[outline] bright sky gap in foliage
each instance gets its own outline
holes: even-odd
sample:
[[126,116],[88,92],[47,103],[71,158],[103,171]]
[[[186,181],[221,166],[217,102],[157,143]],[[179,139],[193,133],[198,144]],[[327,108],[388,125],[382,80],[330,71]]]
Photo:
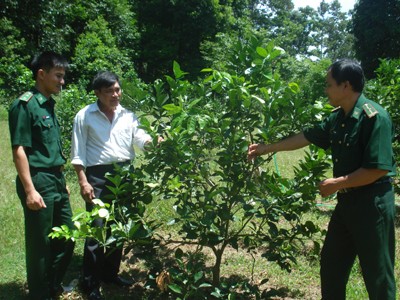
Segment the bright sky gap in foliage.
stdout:
[[[292,1],[296,10],[297,9],[300,7],[310,6],[311,7],[315,9],[317,9],[318,8],[321,1],[322,0],[292,0]],[[343,12],[347,12],[352,9],[353,9],[355,4],[356,0],[339,0]],[[327,3],[328,3],[332,2],[328,0]]]

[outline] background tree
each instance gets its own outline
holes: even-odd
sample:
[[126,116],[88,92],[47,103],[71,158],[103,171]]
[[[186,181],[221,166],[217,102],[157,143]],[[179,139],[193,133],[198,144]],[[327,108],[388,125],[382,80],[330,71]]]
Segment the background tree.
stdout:
[[[294,11],[292,1],[261,0],[217,1],[208,0],[196,1],[162,1],[158,0],[144,1],[90,0],[86,1],[78,0],[54,0],[34,2],[29,0],[3,0],[0,5],[0,16],[5,17],[25,41],[25,46],[19,47],[17,56],[27,61],[37,52],[46,49],[50,49],[63,53],[70,61],[77,51],[77,46],[82,42],[78,39],[87,28],[88,24],[100,16],[108,23],[107,27],[115,39],[113,47],[122,53],[124,58],[128,58],[141,79],[149,82],[170,72],[170,66],[174,60],[179,61],[183,69],[187,70],[191,79],[196,78],[202,68],[210,66],[224,66],[229,62],[224,51],[238,41],[245,41],[249,35],[256,35],[260,38],[276,40],[276,44],[285,49],[290,56],[301,55],[308,56],[316,54],[311,51],[322,44],[318,36],[324,37],[324,48],[326,57],[335,50],[334,57],[342,55],[342,45],[348,45],[346,36],[338,36],[335,32],[344,30],[345,26],[343,16],[337,13],[338,7],[333,5],[338,17],[326,17],[334,14],[329,10],[324,15],[326,23],[321,23],[316,11],[309,7]],[[74,70],[72,83],[76,83],[80,71],[85,72],[85,68]],[[96,54],[97,43],[85,44]],[[328,25],[332,27],[328,34],[323,33]],[[12,81],[19,76],[11,76]]]
[[375,71],[379,65],[379,59],[390,58],[400,58],[400,0],[360,0],[355,4],[352,29],[355,37],[355,51],[358,58],[361,62],[366,74],[367,78],[375,78]]
[[323,0],[317,10],[318,14],[317,29],[317,34],[315,35],[316,49],[311,53],[320,58],[329,58],[333,61],[342,58],[355,58],[354,45],[354,38],[350,31],[350,19],[348,14],[341,11],[341,6],[338,0],[335,0],[330,3],[327,3]]
[[33,79],[31,71],[24,65],[25,61],[29,58],[25,53],[26,43],[19,29],[14,26],[11,21],[4,17],[0,19],[0,34],[2,38],[0,41],[0,104],[8,106],[13,97],[14,98],[29,85],[33,83]]
[[157,78],[162,74],[168,74],[173,61],[178,60],[185,68],[193,74],[197,74],[205,66],[199,49],[202,41],[214,35],[217,31],[217,27],[218,19],[217,10],[219,6],[218,2],[209,0],[184,0],[173,1],[151,0],[141,0],[135,2],[135,10],[137,13],[138,24],[141,35],[138,65],[138,71],[141,77],[146,81],[152,81]]
[[135,79],[136,75],[134,71],[133,64],[124,50],[118,48],[116,44],[116,39],[109,28],[109,24],[101,15],[95,20],[89,22],[86,29],[79,37],[72,59],[71,58],[72,66],[71,71],[73,80],[83,87],[88,87],[91,80],[98,71],[103,70],[110,70],[120,75],[121,77],[129,79]]

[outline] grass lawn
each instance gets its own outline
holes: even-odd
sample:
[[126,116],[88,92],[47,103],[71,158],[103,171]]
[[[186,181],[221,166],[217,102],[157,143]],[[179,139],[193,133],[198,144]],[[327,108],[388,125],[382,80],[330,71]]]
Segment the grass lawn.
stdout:
[[[7,121],[6,122],[3,112],[0,124],[0,134],[4,139],[0,147],[0,161],[2,177],[0,185],[0,300],[26,299],[24,286],[26,281],[25,264],[24,235],[23,216],[22,209],[15,191],[15,180],[16,172],[12,162]],[[273,289],[277,292],[277,296],[270,299],[320,299],[319,282],[319,257],[310,255],[306,246],[304,250],[298,257],[298,265],[289,273],[283,271],[275,264],[256,256],[252,258],[247,252],[228,249],[225,256],[221,274],[226,280],[239,276],[255,283],[260,283],[264,278],[270,279],[260,287],[263,289]],[[145,261],[129,253],[125,256],[121,269],[124,275],[135,280],[136,284],[131,289],[119,289],[105,285],[102,289],[107,299],[169,299],[169,298],[141,296],[146,294],[143,289],[143,285],[147,277],[148,267]],[[348,286],[347,299],[353,300],[368,299],[358,264],[355,263]],[[326,227],[335,201],[322,201],[314,212],[303,216]],[[273,167],[278,168],[282,176],[290,176],[292,163],[301,157],[301,151],[294,153],[281,153],[277,155],[275,163]],[[76,246],[72,263],[66,277],[66,283],[79,278],[82,258],[83,241],[78,241]],[[80,197],[79,190],[74,174],[70,168],[67,173],[68,182],[71,189],[71,203],[75,212],[83,208],[83,201]],[[149,207],[149,212],[158,215],[162,218],[168,219],[168,215],[171,211],[171,204],[166,201],[161,205],[153,202]],[[400,283],[400,243],[398,242],[397,247],[396,275]],[[77,289],[69,295],[65,295],[62,299],[85,299]],[[397,242],[400,241],[400,230],[397,230]]]

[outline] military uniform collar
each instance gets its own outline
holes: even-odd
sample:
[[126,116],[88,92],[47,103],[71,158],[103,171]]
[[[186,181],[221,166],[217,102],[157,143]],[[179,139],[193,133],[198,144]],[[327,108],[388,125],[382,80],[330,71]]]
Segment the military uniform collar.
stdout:
[[40,105],[42,105],[47,101],[54,102],[54,99],[52,97],[46,98],[38,89],[34,87],[33,89],[32,87],[32,91],[35,95],[35,97]]
[[367,100],[363,94],[360,94],[360,95],[355,104],[353,108],[348,115],[351,118],[357,119],[358,120],[361,115],[363,110],[363,106],[367,101]]

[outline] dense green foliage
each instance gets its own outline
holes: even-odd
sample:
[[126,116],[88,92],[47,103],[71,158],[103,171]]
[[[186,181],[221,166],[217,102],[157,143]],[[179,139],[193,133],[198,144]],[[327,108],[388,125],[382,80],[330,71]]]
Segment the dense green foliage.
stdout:
[[356,3],[353,19],[353,31],[355,38],[355,49],[358,57],[361,61],[367,77],[370,78],[375,78],[375,71],[379,65],[379,59],[387,58],[392,59],[400,57],[400,0],[361,0]]
[[130,80],[140,79],[145,82],[151,82],[167,74],[171,75],[171,66],[173,61],[178,61],[189,74],[189,80],[197,79],[202,68],[226,66],[228,62],[225,49],[230,48],[237,42],[245,42],[248,36],[255,35],[267,41],[272,39],[291,56],[310,56],[334,59],[344,55],[352,57],[352,38],[347,29],[350,16],[340,12],[340,4],[335,0],[331,5],[323,2],[317,11],[309,7],[294,11],[292,1],[256,0],[224,1],[203,0],[199,1],[163,1],[159,0],[143,1],[118,0],[80,1],[53,0],[36,2],[29,0],[3,0],[0,5],[0,33],[5,37],[0,44],[0,88],[1,102],[7,104],[27,88],[25,84],[29,82],[26,68],[32,56],[41,50],[53,50],[63,53],[73,65],[67,79],[67,84],[79,84],[81,88],[87,89],[89,80],[93,73],[101,69],[108,68],[118,72],[121,77]]
[[[395,60],[381,60],[374,80],[370,80],[367,85],[366,90],[367,95],[384,106],[390,113],[394,127],[394,141],[393,145],[397,164],[398,175],[400,171],[399,165],[400,157],[400,83],[400,58]],[[400,183],[397,179],[395,186],[397,193],[400,193]]]

